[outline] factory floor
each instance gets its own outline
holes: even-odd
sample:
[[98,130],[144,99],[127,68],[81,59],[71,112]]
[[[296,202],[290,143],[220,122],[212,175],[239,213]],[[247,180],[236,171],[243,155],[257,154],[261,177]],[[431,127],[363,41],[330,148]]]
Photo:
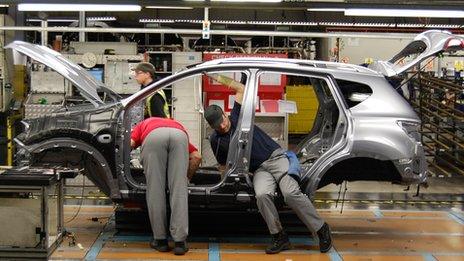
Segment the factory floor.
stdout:
[[[333,196],[338,194],[339,187],[335,186],[323,189],[318,195],[316,205],[320,214],[332,228],[334,247],[327,254],[320,254],[317,241],[312,239],[309,232],[307,236],[301,235],[291,235],[292,249],[276,255],[265,255],[264,249],[269,240],[268,234],[244,236],[205,237],[193,236],[189,238],[190,251],[185,256],[176,256],[171,253],[160,253],[150,248],[148,244],[151,235],[147,233],[116,231],[114,221],[114,207],[106,205],[82,205],[78,213],[79,205],[65,205],[65,226],[69,234],[49,258],[53,260],[195,260],[283,260],[287,261],[308,260],[398,260],[464,260],[464,210],[463,206],[464,180],[457,180],[436,179],[431,187],[422,191],[420,197],[415,197],[415,187],[405,192],[404,187],[394,186],[384,183],[349,183],[341,214],[341,202],[335,204]],[[341,195],[343,197],[344,186]]]

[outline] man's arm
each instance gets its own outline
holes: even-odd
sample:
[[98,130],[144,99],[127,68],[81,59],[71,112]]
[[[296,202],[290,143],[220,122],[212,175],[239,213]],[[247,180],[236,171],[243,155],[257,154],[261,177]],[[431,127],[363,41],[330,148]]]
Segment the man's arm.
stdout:
[[131,140],[131,148],[134,149],[136,148],[136,143],[132,138]]
[[189,154],[189,162],[187,176],[189,180],[194,176],[201,162],[202,157],[198,151],[193,151],[193,152]]
[[244,91],[245,86],[241,83],[236,81],[233,79],[223,75],[219,75],[211,74],[213,75],[206,74],[207,76],[224,85],[235,91],[235,101],[240,104],[241,104],[243,99]]

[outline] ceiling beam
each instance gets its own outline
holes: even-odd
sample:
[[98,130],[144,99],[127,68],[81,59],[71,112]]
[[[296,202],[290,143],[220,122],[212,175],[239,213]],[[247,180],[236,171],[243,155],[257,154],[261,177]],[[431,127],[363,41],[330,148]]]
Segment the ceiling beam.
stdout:
[[[239,30],[211,30],[209,34],[214,35],[243,36],[277,36],[306,38],[332,38],[345,37],[368,38],[397,39],[413,39],[417,34],[415,33],[368,33],[362,32],[358,33],[342,32],[331,32],[327,33],[315,32],[300,32],[278,31],[261,31]],[[0,30],[11,31],[34,31],[41,32],[45,31],[50,32],[84,32],[88,33],[92,32],[97,33],[151,33],[155,34],[166,33],[174,34],[197,35],[202,35],[202,29],[184,29],[162,28],[93,28],[87,27],[83,28],[77,27],[42,27],[20,26],[0,26]]]

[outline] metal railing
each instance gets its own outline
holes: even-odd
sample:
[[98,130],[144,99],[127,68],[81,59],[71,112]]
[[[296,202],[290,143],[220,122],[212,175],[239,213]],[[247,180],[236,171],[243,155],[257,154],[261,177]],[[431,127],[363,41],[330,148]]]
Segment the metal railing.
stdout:
[[422,139],[429,166],[430,172],[438,176],[445,176],[464,175],[464,105],[463,101],[464,97],[462,85],[430,76],[425,73],[421,73],[418,78],[412,81],[415,91],[415,97],[412,97],[411,102],[422,121],[421,129]]

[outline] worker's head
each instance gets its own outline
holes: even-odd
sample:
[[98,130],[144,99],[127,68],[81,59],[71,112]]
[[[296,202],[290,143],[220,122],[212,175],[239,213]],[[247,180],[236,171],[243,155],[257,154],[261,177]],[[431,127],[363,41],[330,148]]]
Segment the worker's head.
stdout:
[[145,62],[140,62],[134,69],[135,74],[135,78],[138,83],[143,85],[145,86],[149,84],[149,83],[153,81],[155,74],[155,68],[151,63]]
[[231,124],[229,119],[220,106],[214,105],[209,105],[205,110],[204,115],[206,120],[211,127],[215,130],[220,133],[226,133],[230,130]]

